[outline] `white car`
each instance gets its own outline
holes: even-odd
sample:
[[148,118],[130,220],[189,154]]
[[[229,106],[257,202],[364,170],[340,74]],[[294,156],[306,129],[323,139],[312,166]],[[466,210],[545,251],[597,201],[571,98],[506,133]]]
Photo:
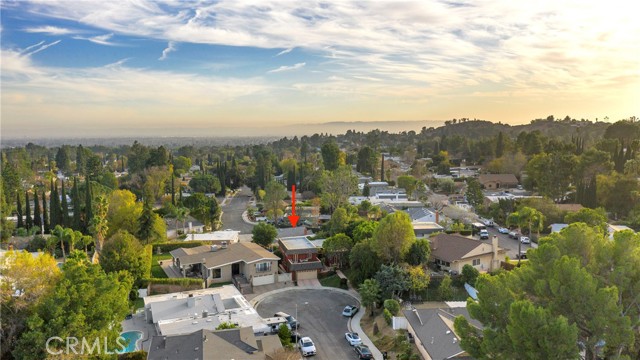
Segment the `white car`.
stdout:
[[343,316],[352,317],[358,312],[359,308],[358,306],[354,305],[347,305],[344,309],[342,313]]
[[525,236],[521,236],[520,238],[520,242],[523,244],[530,244],[531,242],[530,238]]
[[349,333],[345,333],[345,337],[351,346],[361,345],[362,343],[362,341],[357,332],[350,332]]
[[499,233],[503,234],[507,234],[509,233],[509,229],[502,227],[501,226],[498,230]]
[[304,337],[299,340],[298,345],[302,354],[304,357],[314,355],[316,355],[316,348],[311,338],[307,337]]

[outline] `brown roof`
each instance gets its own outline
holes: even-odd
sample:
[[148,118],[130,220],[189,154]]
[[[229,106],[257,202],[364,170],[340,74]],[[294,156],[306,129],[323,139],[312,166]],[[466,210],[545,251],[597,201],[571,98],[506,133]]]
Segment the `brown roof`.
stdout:
[[583,207],[581,204],[556,204],[556,205],[561,211],[576,212],[580,211]]
[[174,258],[179,258],[181,265],[196,264],[201,263],[204,258],[208,268],[220,267],[225,265],[242,261],[246,263],[251,263],[263,260],[279,260],[280,258],[262,247],[254,243],[244,242],[240,243],[232,243],[225,248],[217,247],[217,251],[212,251],[212,246],[207,245],[191,248],[180,248],[170,252]]
[[508,184],[518,184],[518,181],[514,174],[482,174],[480,175],[479,176],[479,182],[484,185],[485,184],[489,182],[498,182]]
[[479,246],[483,246],[483,242],[458,235],[448,234],[440,234],[430,239],[431,245],[431,253],[433,257],[449,262],[451,262],[462,259],[467,254]]

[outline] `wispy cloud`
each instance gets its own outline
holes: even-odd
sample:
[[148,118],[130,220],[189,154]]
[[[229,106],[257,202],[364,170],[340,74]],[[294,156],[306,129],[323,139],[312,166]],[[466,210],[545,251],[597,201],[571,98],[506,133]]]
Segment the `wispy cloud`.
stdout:
[[[51,43],[42,45],[44,43],[42,42],[33,46],[31,46],[24,50],[30,50],[27,52],[22,53],[26,56],[30,56],[37,53],[42,51],[61,42],[61,40],[58,40]],[[35,49],[36,50],[32,50],[30,49]]]
[[293,48],[290,48],[286,49],[282,51],[275,55],[276,57],[289,53],[293,50]]
[[26,28],[23,30],[29,33],[43,33],[51,35],[67,35],[76,32],[70,29],[53,26],[38,26],[40,27],[36,27]]
[[166,59],[169,53],[175,51],[176,49],[176,43],[172,41],[169,41],[167,47],[162,51],[162,55],[161,56],[158,60],[162,61]]
[[107,46],[119,46],[120,44],[108,41],[113,37],[114,33],[110,33],[108,34],[101,35],[90,37],[75,36],[72,38],[80,40],[86,40],[91,42],[94,43]]
[[297,63],[291,66],[281,66],[278,68],[268,71],[268,73],[277,73],[281,72],[292,71],[297,70],[302,68],[307,64],[304,62],[300,63]]

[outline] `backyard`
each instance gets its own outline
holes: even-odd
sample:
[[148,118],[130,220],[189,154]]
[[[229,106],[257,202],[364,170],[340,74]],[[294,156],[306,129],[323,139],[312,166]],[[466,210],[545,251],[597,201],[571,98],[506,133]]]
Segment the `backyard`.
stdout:
[[171,254],[167,253],[165,254],[155,254],[152,256],[151,267],[151,277],[154,278],[166,278],[168,277],[164,271],[161,267],[158,261],[169,260],[172,258]]

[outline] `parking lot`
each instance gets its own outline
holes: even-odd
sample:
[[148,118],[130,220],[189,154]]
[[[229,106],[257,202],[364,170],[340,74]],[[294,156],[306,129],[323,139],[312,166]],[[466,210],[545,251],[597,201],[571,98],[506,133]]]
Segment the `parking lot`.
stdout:
[[296,317],[296,303],[297,305],[297,318],[300,324],[299,332],[301,336],[308,336],[313,340],[318,354],[312,358],[329,360],[340,359],[356,359],[357,357],[351,346],[347,342],[343,334],[348,331],[347,325],[348,319],[342,316],[342,311],[345,306],[351,304],[357,304],[357,301],[347,294],[323,289],[313,290],[293,290],[275,294],[261,301],[255,308],[262,317],[270,317],[280,310]]

